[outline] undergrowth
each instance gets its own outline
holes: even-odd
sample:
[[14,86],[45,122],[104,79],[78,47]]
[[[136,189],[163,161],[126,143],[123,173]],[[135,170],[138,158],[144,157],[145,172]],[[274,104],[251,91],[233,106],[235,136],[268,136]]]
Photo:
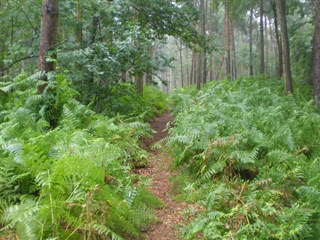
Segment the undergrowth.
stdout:
[[197,94],[193,91],[176,91],[171,98],[175,105],[173,111],[176,117],[167,143],[175,158],[172,166],[179,169],[184,175],[176,179],[176,184],[180,184],[182,190],[179,197],[195,203],[186,215],[192,220],[183,232],[184,239],[255,239],[259,240],[320,239],[320,222],[319,218],[320,206],[320,133],[319,129],[320,117],[312,102],[304,101],[302,96],[283,96],[282,82],[276,80],[243,79],[235,82],[217,82],[211,83]]
[[[160,201],[147,191],[147,185],[137,176],[132,174],[132,168],[145,164],[148,153],[139,146],[141,138],[150,136],[152,130],[148,124],[142,122],[140,117],[133,115],[129,118],[118,115],[112,118],[97,114],[75,100],[77,93],[68,86],[68,82],[63,75],[50,75],[48,86],[44,94],[40,95],[36,94],[37,75],[29,77],[20,74],[13,82],[1,84],[0,135],[0,238],[14,239],[126,239],[130,236],[137,237],[141,235],[140,229],[147,226],[150,222],[155,221],[154,208],[161,206]],[[153,109],[149,110],[155,112],[161,109]]]
[[132,84],[124,83],[115,85],[112,90],[110,96],[106,97],[104,101],[101,101],[98,106],[102,109],[101,113],[110,116],[115,116],[118,114],[129,116],[143,116],[144,120],[149,120],[153,118],[157,115],[161,113],[168,108],[167,96],[159,90],[151,86],[144,86],[143,94],[137,94],[135,87],[136,86]]

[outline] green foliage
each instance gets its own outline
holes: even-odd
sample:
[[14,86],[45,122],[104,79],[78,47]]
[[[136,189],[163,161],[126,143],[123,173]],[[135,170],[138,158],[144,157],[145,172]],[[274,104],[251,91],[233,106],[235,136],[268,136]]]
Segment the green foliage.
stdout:
[[[6,104],[1,106],[0,113],[5,113],[0,128],[0,223],[1,231],[5,233],[14,232],[21,239],[125,239],[129,236],[141,236],[140,228],[155,220],[153,208],[161,205],[158,199],[153,196],[146,189],[146,184],[139,177],[132,174],[132,168],[145,163],[148,153],[139,146],[141,137],[150,137],[151,129],[148,124],[140,122],[137,117],[129,119],[119,115],[111,118],[96,114],[87,107],[74,100],[76,92],[68,86],[66,79],[63,75],[52,76],[44,95],[35,95],[36,89],[36,84],[33,77],[19,76],[13,82],[1,88],[6,94]],[[50,121],[54,120],[56,125],[53,129]]]
[[128,116],[142,116],[145,120],[153,118],[157,114],[161,113],[168,108],[168,103],[166,95],[159,90],[151,86],[145,86],[143,94],[141,95],[137,93],[134,85],[130,84],[117,84],[112,90],[112,94],[99,104],[104,106],[103,114],[110,116],[115,116],[116,114],[120,114]]
[[[184,0],[180,0],[175,3],[169,0],[154,0],[150,1],[140,0],[120,0],[117,9],[117,14],[123,25],[135,24],[141,27],[142,31],[145,33],[147,38],[156,39],[165,39],[167,35],[178,37],[184,40],[188,44],[192,46],[201,44],[200,38],[196,31],[190,22],[196,22],[199,17],[197,12],[192,2]],[[135,8],[135,13],[130,10]],[[134,18],[130,13],[134,15]]]
[[183,90],[175,92],[172,98],[175,105],[174,110],[176,117],[168,142],[175,158],[173,165],[189,176],[190,180],[183,184],[183,191],[188,193],[187,199],[197,202],[200,207],[191,213],[193,220],[184,233],[185,239],[319,239],[319,210],[318,195],[320,191],[319,184],[319,157],[320,133],[318,129],[320,122],[320,116],[314,108],[312,102],[306,102],[292,96],[284,97],[281,81],[243,79],[235,82],[220,82],[210,83],[205,89],[197,94],[185,94]]

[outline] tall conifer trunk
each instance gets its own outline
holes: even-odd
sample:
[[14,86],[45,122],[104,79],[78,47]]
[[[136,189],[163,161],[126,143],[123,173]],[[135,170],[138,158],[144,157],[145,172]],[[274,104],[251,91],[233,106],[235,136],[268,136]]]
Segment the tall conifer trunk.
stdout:
[[268,75],[269,69],[269,43],[268,39],[269,41],[268,34],[268,23],[267,16],[264,16],[264,18],[265,22],[264,20],[265,27],[264,25],[265,35],[265,58],[266,56],[265,61],[265,71]]
[[190,71],[190,75],[189,84],[192,85],[193,83],[194,72],[195,64],[195,54],[193,50],[192,52],[191,67]]
[[187,45],[185,48],[186,64],[186,78],[185,85],[188,85],[189,77],[189,51]]
[[250,76],[253,76],[254,72],[253,74],[253,8],[251,5],[250,14],[250,18],[249,35],[249,70]]
[[[197,89],[200,90],[201,86],[202,82],[203,84],[203,79],[204,61],[204,50],[202,49],[200,49],[198,55],[198,61],[197,68],[198,66],[197,77]],[[205,5],[204,0],[200,0],[200,15],[201,13],[200,28],[199,28],[201,36],[205,36]]]
[[231,79],[231,40],[230,25],[230,21],[229,10],[227,5],[225,5],[225,9],[224,24],[224,41],[226,56],[225,58],[226,70],[227,79]]
[[289,41],[287,26],[286,13],[286,1],[284,0],[278,0],[279,15],[280,17],[282,42],[283,56],[283,67],[284,71],[285,89],[285,93],[288,94],[293,92],[292,80],[291,73],[290,54]]
[[230,22],[231,28],[231,43],[232,47],[231,45],[232,51],[232,79],[235,80],[237,79],[237,69],[236,52],[235,41],[234,32],[234,28],[233,23],[230,19],[231,24]]
[[[212,37],[213,37],[214,28],[213,23],[214,25],[214,20],[213,9],[209,8],[209,16],[208,14],[209,22],[209,28],[208,26],[209,36]],[[213,56],[212,52],[211,52],[208,57],[209,57],[208,67],[209,69],[209,81],[213,80],[214,77],[213,72],[214,74],[213,69]]]
[[265,72],[265,60],[264,47],[265,49],[264,42],[264,23],[263,18],[264,4],[264,0],[261,0],[260,5],[260,74],[264,74]]
[[277,5],[275,1],[276,0],[270,0],[274,15],[275,32],[276,36],[276,40],[278,52],[278,64],[276,67],[278,76],[281,77],[282,77],[283,73],[283,57],[282,42],[281,37],[279,32],[278,21],[278,16]]

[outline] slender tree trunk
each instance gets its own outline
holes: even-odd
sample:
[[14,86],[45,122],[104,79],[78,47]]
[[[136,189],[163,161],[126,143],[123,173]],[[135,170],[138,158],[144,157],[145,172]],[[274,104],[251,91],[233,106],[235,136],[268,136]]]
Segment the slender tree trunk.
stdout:
[[198,65],[197,61],[198,57],[196,56],[198,55],[195,51],[194,55],[194,59],[193,70],[193,82],[190,84],[196,84],[197,82],[197,71],[198,67],[197,63]]
[[214,79],[213,64],[213,57],[214,56],[210,55],[208,66],[209,66],[209,81],[212,81]]
[[320,105],[320,0],[315,0],[315,28],[314,38],[313,53],[313,88],[314,100],[317,105]]
[[186,79],[185,84],[188,85],[189,77],[190,79],[189,72],[189,50],[187,46],[186,46],[185,50],[186,62]]
[[[204,50],[202,49],[201,48],[198,54],[198,68],[197,85],[197,89],[200,90],[201,88],[201,83],[202,85],[204,78],[203,80],[204,60]],[[200,12],[201,16],[200,27],[200,34],[203,36],[205,36],[205,5],[204,0],[200,0]]]
[[207,75],[208,71],[207,66],[207,54],[205,50],[203,53],[204,57],[203,62],[204,66],[203,67],[203,84],[206,84],[207,82]]
[[164,78],[166,83],[165,86],[166,92],[169,93],[170,89],[169,90],[170,78],[169,80],[170,77],[168,73],[168,69],[169,68],[165,67],[164,72]]
[[[146,83],[147,85],[151,85],[153,82],[153,76],[151,71],[148,71],[146,75]],[[150,57],[152,60],[154,57],[154,46],[151,42],[148,46],[148,49],[147,50]]]
[[196,83],[198,91],[199,89],[200,91],[201,87],[203,76],[203,56],[202,52],[199,52],[198,54],[197,71],[197,81]]
[[272,24],[269,18],[269,32],[271,44],[271,46],[274,52],[275,60],[274,65],[273,63],[273,68],[272,72],[276,75],[278,75],[278,63],[279,65],[278,61],[279,57],[278,56],[278,48],[274,34],[273,29],[274,26]]
[[250,19],[249,36],[249,66],[250,64],[249,68],[250,76],[253,76],[253,7],[251,7],[250,12]]
[[226,56],[226,63],[225,61],[226,67],[226,74],[227,79],[231,79],[231,55],[230,44],[231,40],[230,33],[230,22],[228,8],[229,7],[225,6],[224,27],[224,36]]
[[260,74],[264,74],[265,72],[265,59],[264,46],[265,48],[264,39],[264,24],[263,19],[264,3],[263,5],[264,0],[260,0]]
[[177,88],[177,71],[175,67],[172,71],[173,71],[173,88]]
[[232,70],[233,80],[236,80],[237,78],[237,69],[236,52],[235,43],[234,30],[233,23],[231,20],[231,30],[232,46],[232,56],[233,54],[232,61]]
[[[238,76],[243,76],[244,63],[245,65],[244,61],[238,61],[238,66],[237,68]],[[240,39],[239,46],[244,46],[244,36],[243,32],[240,32]],[[240,58],[242,57],[240,54]]]
[[283,57],[282,42],[281,37],[279,31],[278,20],[278,16],[277,5],[275,1],[276,0],[270,0],[274,15],[275,32],[276,36],[276,40],[278,52],[278,64],[276,67],[278,76],[281,78],[283,74]]
[[[206,84],[207,82],[208,68],[207,64],[207,60],[208,54],[207,49],[203,49],[203,80],[203,84]],[[206,0],[204,4],[204,13],[202,31],[202,35],[205,36],[206,34],[207,23],[208,9],[209,11],[208,2],[210,1]]]
[[290,55],[289,40],[287,28],[286,11],[286,1],[284,0],[278,0],[278,4],[279,12],[281,27],[282,44],[283,50],[283,66],[284,70],[285,88],[285,92],[286,94],[293,93],[292,80],[291,74]]
[[168,89],[169,92],[173,89],[172,84],[173,79],[172,75],[173,77],[172,70],[170,67],[169,72]]
[[[75,32],[75,36],[76,44],[77,42],[79,48],[82,48],[83,42],[83,29],[82,18],[82,14],[81,1],[79,0],[76,3],[76,7],[75,12],[76,10],[75,16],[77,21],[76,22]],[[82,68],[80,64],[76,63],[75,66],[75,67],[77,71],[81,71],[81,67]]]
[[221,60],[220,65],[218,69],[217,74],[215,78],[217,80],[221,79],[220,78],[221,73],[223,66],[223,65],[225,61],[225,57],[223,56]]
[[[208,28],[210,37],[213,37],[214,28],[213,23],[214,22],[213,17],[214,17],[213,13],[213,9],[210,9],[208,17],[209,17],[209,26]],[[213,80],[214,76],[213,75],[213,60],[212,51],[209,55],[209,61],[208,65],[209,71],[209,81]]]
[[269,43],[268,32],[268,28],[267,23],[268,25],[267,16],[264,16],[265,30],[265,49],[266,53],[265,66],[265,72],[268,73],[269,61]]
[[[43,72],[41,79],[47,81],[46,73],[50,72],[55,70],[55,63],[52,61],[47,61],[46,55],[49,50],[53,50],[55,48],[57,35],[58,21],[58,0],[42,0],[41,15],[41,26],[40,35],[39,58],[39,70]],[[38,88],[38,94],[42,94],[47,84],[41,84]],[[52,54],[51,58],[56,58],[56,54]]]
[[180,68],[180,79],[181,87],[184,87],[184,79],[183,64],[182,48],[183,48],[182,42],[181,39],[178,43],[177,41],[176,44],[178,48],[179,52]]
[[192,55],[191,66],[190,75],[190,79],[189,84],[192,85],[193,83],[194,70],[195,66],[194,67],[195,63],[195,54],[193,50]]

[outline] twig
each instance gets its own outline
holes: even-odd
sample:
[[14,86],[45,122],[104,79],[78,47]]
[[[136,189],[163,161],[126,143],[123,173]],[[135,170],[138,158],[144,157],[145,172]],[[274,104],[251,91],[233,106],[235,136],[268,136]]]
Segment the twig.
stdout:
[[17,60],[9,65],[9,66],[3,69],[3,71],[7,71],[8,70],[16,64],[22,61],[33,58],[37,58],[39,56],[37,55],[30,55],[32,56],[27,56]]

